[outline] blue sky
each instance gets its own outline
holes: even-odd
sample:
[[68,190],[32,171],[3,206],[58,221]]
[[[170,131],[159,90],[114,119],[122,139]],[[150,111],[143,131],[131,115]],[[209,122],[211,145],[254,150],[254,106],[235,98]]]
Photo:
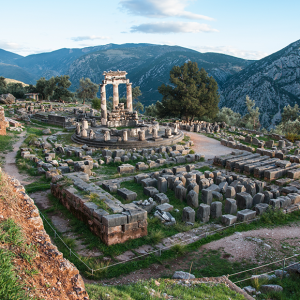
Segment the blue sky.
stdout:
[[193,49],[203,52],[218,52],[249,59],[259,59],[277,51],[300,38],[299,32],[300,24],[299,12],[300,8],[300,1],[292,0],[285,1],[273,0],[253,0],[249,1],[225,0],[114,0],[107,1],[99,0],[87,0],[83,1],[73,0],[46,0],[42,1],[32,0],[23,1],[17,0],[11,0],[1,4],[1,19],[0,48],[22,55],[51,51],[62,48],[79,48],[113,43],[117,44],[128,43],[146,43],[176,45]]

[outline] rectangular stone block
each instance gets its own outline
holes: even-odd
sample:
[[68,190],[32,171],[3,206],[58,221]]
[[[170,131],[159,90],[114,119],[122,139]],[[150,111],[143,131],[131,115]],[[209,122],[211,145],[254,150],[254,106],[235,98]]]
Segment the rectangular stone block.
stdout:
[[121,188],[117,190],[117,194],[121,196],[124,199],[128,201],[134,201],[137,197],[137,193],[136,193],[125,188]]
[[233,224],[237,221],[237,217],[229,214],[225,214],[227,215],[222,215],[222,217],[221,221],[225,226],[229,226]]
[[118,214],[113,214],[111,215],[103,216],[102,219],[102,224],[107,227],[113,227],[122,225],[127,224],[127,217],[126,215]]
[[243,209],[245,210],[238,211],[237,216],[237,220],[240,222],[248,221],[254,219],[256,216],[256,211],[255,211],[248,209]]

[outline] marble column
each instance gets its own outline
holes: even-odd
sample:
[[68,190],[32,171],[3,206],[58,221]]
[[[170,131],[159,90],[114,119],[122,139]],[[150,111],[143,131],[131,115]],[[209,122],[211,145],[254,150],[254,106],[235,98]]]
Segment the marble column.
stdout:
[[113,84],[113,109],[114,111],[116,106],[117,107],[119,103],[119,95],[118,84]]
[[107,125],[107,112],[106,95],[106,86],[105,84],[101,84],[100,86],[101,92],[101,121],[102,125]]
[[127,109],[131,112],[133,111],[132,98],[132,83],[127,83]]

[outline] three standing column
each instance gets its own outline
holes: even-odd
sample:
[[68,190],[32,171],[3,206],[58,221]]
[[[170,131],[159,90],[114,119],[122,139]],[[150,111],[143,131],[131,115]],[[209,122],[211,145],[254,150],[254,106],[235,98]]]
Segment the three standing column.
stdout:
[[132,83],[127,83],[127,109],[131,112],[133,111],[132,98]]
[[115,110],[115,107],[118,106],[119,102],[119,95],[118,84],[115,84],[114,82],[113,87],[113,110]]
[[102,125],[107,125],[107,112],[106,95],[106,84],[100,84],[101,94],[101,121]]

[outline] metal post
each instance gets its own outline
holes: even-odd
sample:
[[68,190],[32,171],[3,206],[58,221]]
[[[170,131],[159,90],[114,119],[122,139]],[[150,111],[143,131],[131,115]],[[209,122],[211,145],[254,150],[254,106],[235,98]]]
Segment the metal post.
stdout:
[[286,258],[284,258],[283,265],[282,279],[284,276],[285,266]]

